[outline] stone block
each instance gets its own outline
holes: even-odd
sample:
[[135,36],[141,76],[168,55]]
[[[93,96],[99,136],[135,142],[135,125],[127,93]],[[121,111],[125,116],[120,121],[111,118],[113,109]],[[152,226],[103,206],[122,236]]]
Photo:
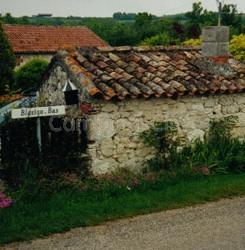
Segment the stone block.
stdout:
[[222,113],[225,114],[235,114],[239,112],[239,106],[237,105],[232,105],[230,106],[223,106],[222,109]]
[[116,126],[117,130],[123,130],[127,128],[130,128],[131,127],[131,123],[127,120],[129,119],[122,118],[120,120],[119,118],[116,122]]
[[202,55],[205,57],[211,57],[224,56],[228,56],[229,54],[229,43],[227,42],[220,43],[216,42],[206,42],[202,44]]
[[100,149],[103,156],[108,157],[112,156],[113,154],[114,148],[113,144],[113,140],[110,138],[106,138],[102,140],[100,145]]
[[193,104],[192,106],[192,110],[199,111],[204,111],[204,105],[201,103],[197,104]]
[[118,155],[117,159],[119,163],[123,163],[129,160],[128,157],[128,155],[126,154],[121,154],[119,155]]
[[207,42],[228,42],[229,40],[229,27],[227,26],[207,26],[202,29],[202,39],[204,43]]
[[245,95],[241,95],[241,96],[238,97],[238,96],[235,98],[233,99],[239,104],[245,104]]
[[202,55],[208,57],[216,55],[218,51],[218,43],[212,42],[206,42],[202,44]]
[[107,159],[101,160],[96,159],[91,162],[91,169],[92,173],[96,176],[97,175],[101,175],[107,173],[113,172],[118,166],[118,164],[114,159],[108,158]]
[[105,138],[111,138],[115,133],[114,122],[112,118],[109,114],[105,113],[99,113],[101,114],[91,115],[89,116],[88,121],[88,139],[91,141],[97,141],[99,142]]
[[234,105],[234,100],[232,96],[230,95],[223,95],[219,97],[219,103],[223,106],[227,106]]
[[105,112],[111,113],[112,112],[117,112],[118,110],[118,106],[114,104],[110,103],[108,103],[102,107],[102,111]]
[[217,99],[210,97],[206,99],[204,103],[204,107],[206,108],[210,108],[214,107],[217,103]]
[[225,56],[227,55],[228,57],[229,53],[229,42],[222,42],[218,43],[217,51],[217,55],[215,56]]
[[244,138],[245,136],[245,126],[243,127],[238,127],[234,129],[233,128],[232,135],[232,136],[237,137]]
[[[176,115],[176,114],[181,115],[186,114],[187,110],[186,104],[185,103],[181,103],[179,102],[174,105],[171,105],[170,108],[170,114],[177,116]],[[171,115],[170,116],[171,118]]]
[[243,127],[245,127],[245,113],[237,113],[236,115],[238,116],[239,120],[239,125]]

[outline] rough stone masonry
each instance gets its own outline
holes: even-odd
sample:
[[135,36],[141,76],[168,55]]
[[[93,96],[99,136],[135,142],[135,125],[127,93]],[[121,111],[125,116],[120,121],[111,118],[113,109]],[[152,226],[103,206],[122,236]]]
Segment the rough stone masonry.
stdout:
[[[91,104],[92,109],[96,111],[87,115],[88,122],[87,133],[89,143],[87,146],[87,153],[89,157],[91,170],[96,175],[113,171],[119,168],[126,168],[135,171],[140,171],[145,161],[153,156],[154,150],[145,146],[142,142],[139,137],[140,132],[144,131],[156,122],[163,121],[174,121],[178,125],[179,133],[183,141],[187,143],[196,138],[200,137],[202,138],[209,125],[211,118],[219,118],[231,115],[235,115],[239,117],[239,121],[233,132],[235,136],[245,137],[245,93],[238,93],[236,94],[224,94],[204,96],[183,96],[177,99],[166,98],[138,99],[130,99],[122,101],[111,101],[111,102],[100,100]],[[41,89],[42,96],[39,102],[45,102],[46,105],[61,105],[65,104],[62,88],[68,79],[67,73],[63,70],[61,66],[57,66],[51,73],[48,79]],[[68,116],[75,118],[82,116],[82,112],[74,107],[69,109]]]
[[142,169],[145,160],[151,158],[154,151],[143,144],[139,137],[139,133],[147,129],[157,121],[174,121],[178,126],[179,134],[185,142],[189,142],[198,137],[202,138],[209,125],[210,119],[224,117],[230,115],[235,115],[239,117],[239,122],[237,126],[233,131],[235,136],[245,137],[245,94],[224,95],[203,97],[183,97],[177,100],[167,99],[141,100],[129,100],[124,102],[114,103],[103,103],[99,105],[99,113],[89,116],[89,140],[95,142],[88,145],[88,153],[92,159],[91,166],[93,173],[100,174],[112,171],[118,168],[126,168],[135,171]]

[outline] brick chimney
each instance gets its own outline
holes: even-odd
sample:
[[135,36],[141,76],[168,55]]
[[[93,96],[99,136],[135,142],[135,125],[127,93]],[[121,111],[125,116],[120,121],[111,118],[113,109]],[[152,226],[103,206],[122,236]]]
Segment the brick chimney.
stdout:
[[208,57],[210,59],[214,62],[224,64],[222,63],[227,63],[229,58],[229,27],[227,26],[208,26],[203,28],[202,33],[202,38],[203,42],[202,47],[202,54],[204,57]]

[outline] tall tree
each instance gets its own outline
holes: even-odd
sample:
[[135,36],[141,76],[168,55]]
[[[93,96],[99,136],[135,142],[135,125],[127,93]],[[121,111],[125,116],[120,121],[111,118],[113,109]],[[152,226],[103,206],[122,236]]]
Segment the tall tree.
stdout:
[[11,24],[15,24],[16,22],[14,17],[12,17],[11,13],[6,13],[5,17],[4,15],[3,18],[4,23]]
[[221,15],[221,21],[222,25],[231,26],[232,28],[233,34],[238,34],[242,33],[242,14],[239,14],[237,8],[237,6],[232,4],[225,4],[224,6],[223,4]]
[[201,32],[201,25],[203,22],[203,12],[204,10],[201,2],[195,2],[197,3],[193,3],[192,10],[191,12],[187,12],[186,14],[187,20],[188,18],[187,27],[187,32],[189,37],[193,37],[196,38],[200,36]]
[[138,13],[135,18],[135,20],[134,27],[138,34],[139,39],[142,40],[153,35],[154,35],[153,28],[153,17],[152,15],[147,13],[148,12],[144,12],[142,13]]
[[15,65],[15,57],[11,46],[10,45],[6,36],[3,29],[2,23],[0,23],[0,92],[1,94],[5,92],[8,89],[10,89],[13,83],[13,72]]

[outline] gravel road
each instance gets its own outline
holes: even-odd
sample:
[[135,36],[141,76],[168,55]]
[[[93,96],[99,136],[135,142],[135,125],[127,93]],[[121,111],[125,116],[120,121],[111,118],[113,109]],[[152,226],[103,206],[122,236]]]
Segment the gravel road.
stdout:
[[31,242],[15,243],[2,248],[6,250],[14,249],[23,250],[64,250],[105,250],[143,250],[188,249],[227,250],[245,249],[245,197],[241,198],[228,199],[213,203],[208,203],[203,205],[167,211],[106,223],[100,226],[75,229],[63,234],[57,234],[44,239],[39,239]]

